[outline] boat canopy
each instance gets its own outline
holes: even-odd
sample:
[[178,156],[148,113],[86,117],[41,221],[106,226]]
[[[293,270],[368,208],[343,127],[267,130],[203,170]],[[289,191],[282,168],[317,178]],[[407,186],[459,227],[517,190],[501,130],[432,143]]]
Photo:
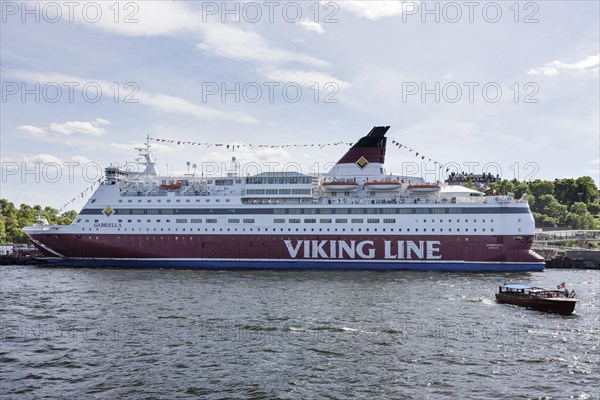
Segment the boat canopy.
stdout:
[[532,289],[533,287],[529,285],[517,284],[506,284],[502,286],[509,289]]

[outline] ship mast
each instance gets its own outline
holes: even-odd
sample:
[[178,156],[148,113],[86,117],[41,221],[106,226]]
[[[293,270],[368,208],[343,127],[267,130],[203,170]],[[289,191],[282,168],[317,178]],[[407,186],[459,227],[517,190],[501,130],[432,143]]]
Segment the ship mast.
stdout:
[[151,136],[147,135],[145,143],[140,147],[135,148],[139,153],[140,158],[138,158],[138,164],[146,166],[145,167],[144,171],[140,174],[148,176],[158,176],[155,165],[156,165],[152,155],[150,141],[150,137]]

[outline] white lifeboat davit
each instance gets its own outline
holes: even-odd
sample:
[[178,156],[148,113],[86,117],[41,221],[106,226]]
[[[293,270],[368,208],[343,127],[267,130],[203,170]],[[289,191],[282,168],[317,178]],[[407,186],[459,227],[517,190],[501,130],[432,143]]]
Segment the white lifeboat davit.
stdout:
[[410,185],[408,186],[408,190],[414,193],[432,193],[440,191],[440,186],[436,184],[416,184],[414,185]]
[[358,190],[359,185],[355,182],[332,181],[330,182],[322,182],[321,185],[322,189],[326,192],[350,192]]
[[402,186],[402,182],[392,181],[373,181],[369,182],[365,182],[364,185],[365,189],[369,191],[396,191],[400,190]]

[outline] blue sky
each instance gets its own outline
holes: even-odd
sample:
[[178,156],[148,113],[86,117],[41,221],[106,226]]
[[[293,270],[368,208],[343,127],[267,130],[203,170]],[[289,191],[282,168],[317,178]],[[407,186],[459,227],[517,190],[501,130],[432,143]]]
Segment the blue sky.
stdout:
[[[1,3],[1,128],[2,196],[16,203],[38,203],[59,208],[90,186],[97,170],[116,162],[122,164],[135,158],[133,147],[147,136],[188,142],[240,144],[320,144],[355,141],[375,125],[392,125],[387,136],[409,148],[388,147],[387,171],[425,173],[429,181],[444,177],[434,160],[454,168],[494,171],[500,167],[503,178],[542,179],[588,175],[599,181],[599,109],[600,9],[597,1],[475,2],[410,2],[388,1],[219,2],[5,2]],[[204,167],[209,162],[224,162],[235,156],[243,164],[279,163],[275,169],[297,164],[305,173],[339,159],[348,146],[241,147],[234,152],[223,147],[161,144],[155,147],[160,172],[186,172],[186,160]],[[67,207],[77,209],[83,205],[83,197]]]

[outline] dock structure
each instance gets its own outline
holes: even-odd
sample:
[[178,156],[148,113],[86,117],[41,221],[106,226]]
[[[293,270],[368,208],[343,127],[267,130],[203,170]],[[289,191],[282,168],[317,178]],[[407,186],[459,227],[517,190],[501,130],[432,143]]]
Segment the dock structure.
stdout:
[[[600,242],[600,230],[558,230],[550,231],[536,232],[532,249],[545,258],[546,262],[546,268],[564,268],[587,269],[600,269],[600,248],[597,247]],[[561,246],[560,243],[569,243],[569,246]]]

